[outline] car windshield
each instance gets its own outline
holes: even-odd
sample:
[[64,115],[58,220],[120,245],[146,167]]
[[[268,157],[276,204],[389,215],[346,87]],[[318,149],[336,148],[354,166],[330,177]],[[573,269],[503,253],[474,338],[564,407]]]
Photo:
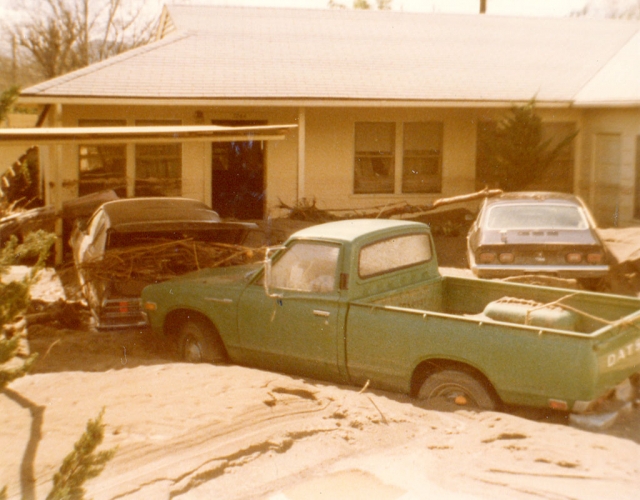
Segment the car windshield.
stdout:
[[541,229],[588,229],[588,221],[580,208],[575,206],[552,204],[515,204],[495,206],[490,208],[486,221],[486,228],[499,230],[520,229],[530,230]]

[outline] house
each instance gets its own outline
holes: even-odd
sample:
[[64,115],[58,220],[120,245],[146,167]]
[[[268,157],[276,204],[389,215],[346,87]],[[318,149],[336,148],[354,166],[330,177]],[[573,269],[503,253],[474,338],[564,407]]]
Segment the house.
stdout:
[[189,196],[208,203],[223,216],[249,220],[278,214],[281,201],[291,206],[312,199],[322,209],[366,208],[400,202],[422,205],[439,197],[470,193],[483,185],[478,138],[514,106],[535,98],[546,136],[553,140],[579,130],[572,147],[535,186],[573,192],[586,199],[602,225],[627,225],[640,221],[640,43],[640,22],[572,18],[552,19],[382,11],[290,9],[175,5],[163,9],[156,42],[22,91],[22,102],[41,106],[46,127],[177,125],[251,126],[255,125],[298,124],[282,141],[211,142],[207,141],[93,144],[89,141],[51,147],[45,156],[47,199],[54,203],[111,186],[130,196],[156,194]]

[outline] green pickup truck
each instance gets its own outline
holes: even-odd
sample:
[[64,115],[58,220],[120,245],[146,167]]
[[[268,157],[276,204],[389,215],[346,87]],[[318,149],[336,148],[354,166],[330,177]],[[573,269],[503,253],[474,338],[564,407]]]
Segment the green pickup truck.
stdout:
[[185,361],[230,362],[345,384],[361,385],[408,394],[427,407],[458,406],[493,410],[504,404],[551,408],[579,413],[594,413],[608,405],[613,395],[634,392],[640,361],[640,299],[572,290],[493,281],[440,276],[429,227],[417,222],[368,219],[333,222],[304,229],[291,236],[282,247],[271,249],[264,263],[232,268],[207,269],[143,289],[142,300],[153,334],[171,341]]

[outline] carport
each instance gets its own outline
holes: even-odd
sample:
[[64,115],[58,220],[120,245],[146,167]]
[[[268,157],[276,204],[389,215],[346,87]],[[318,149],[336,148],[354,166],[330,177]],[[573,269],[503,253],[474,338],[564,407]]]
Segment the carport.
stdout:
[[[93,144],[114,144],[118,143],[137,144],[205,142],[203,143],[250,141],[282,140],[289,131],[298,125],[268,125],[240,126],[197,125],[189,126],[176,125],[174,126],[131,126],[109,127],[65,127],[0,129],[0,146],[38,146],[40,151],[40,166],[42,178],[42,194],[46,205],[53,206],[58,213],[62,208],[64,184],[61,179],[60,169],[63,161],[62,147],[66,145],[77,146],[81,143],[89,141]],[[58,239],[56,245],[56,260],[62,259],[62,220],[56,222],[56,232]]]

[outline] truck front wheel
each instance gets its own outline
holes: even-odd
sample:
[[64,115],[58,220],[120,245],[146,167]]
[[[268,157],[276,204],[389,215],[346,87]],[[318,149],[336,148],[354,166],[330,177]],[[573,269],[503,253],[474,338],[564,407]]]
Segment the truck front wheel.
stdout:
[[214,363],[226,361],[226,353],[221,341],[215,329],[204,321],[200,321],[195,319],[189,319],[182,324],[178,339],[178,350],[180,358],[185,361],[195,363],[203,362]]
[[433,374],[426,379],[419,390],[417,398],[422,402],[424,407],[431,409],[444,410],[452,410],[465,408],[479,410],[496,410],[496,403],[492,395],[481,382],[468,373],[456,370],[443,370]]

